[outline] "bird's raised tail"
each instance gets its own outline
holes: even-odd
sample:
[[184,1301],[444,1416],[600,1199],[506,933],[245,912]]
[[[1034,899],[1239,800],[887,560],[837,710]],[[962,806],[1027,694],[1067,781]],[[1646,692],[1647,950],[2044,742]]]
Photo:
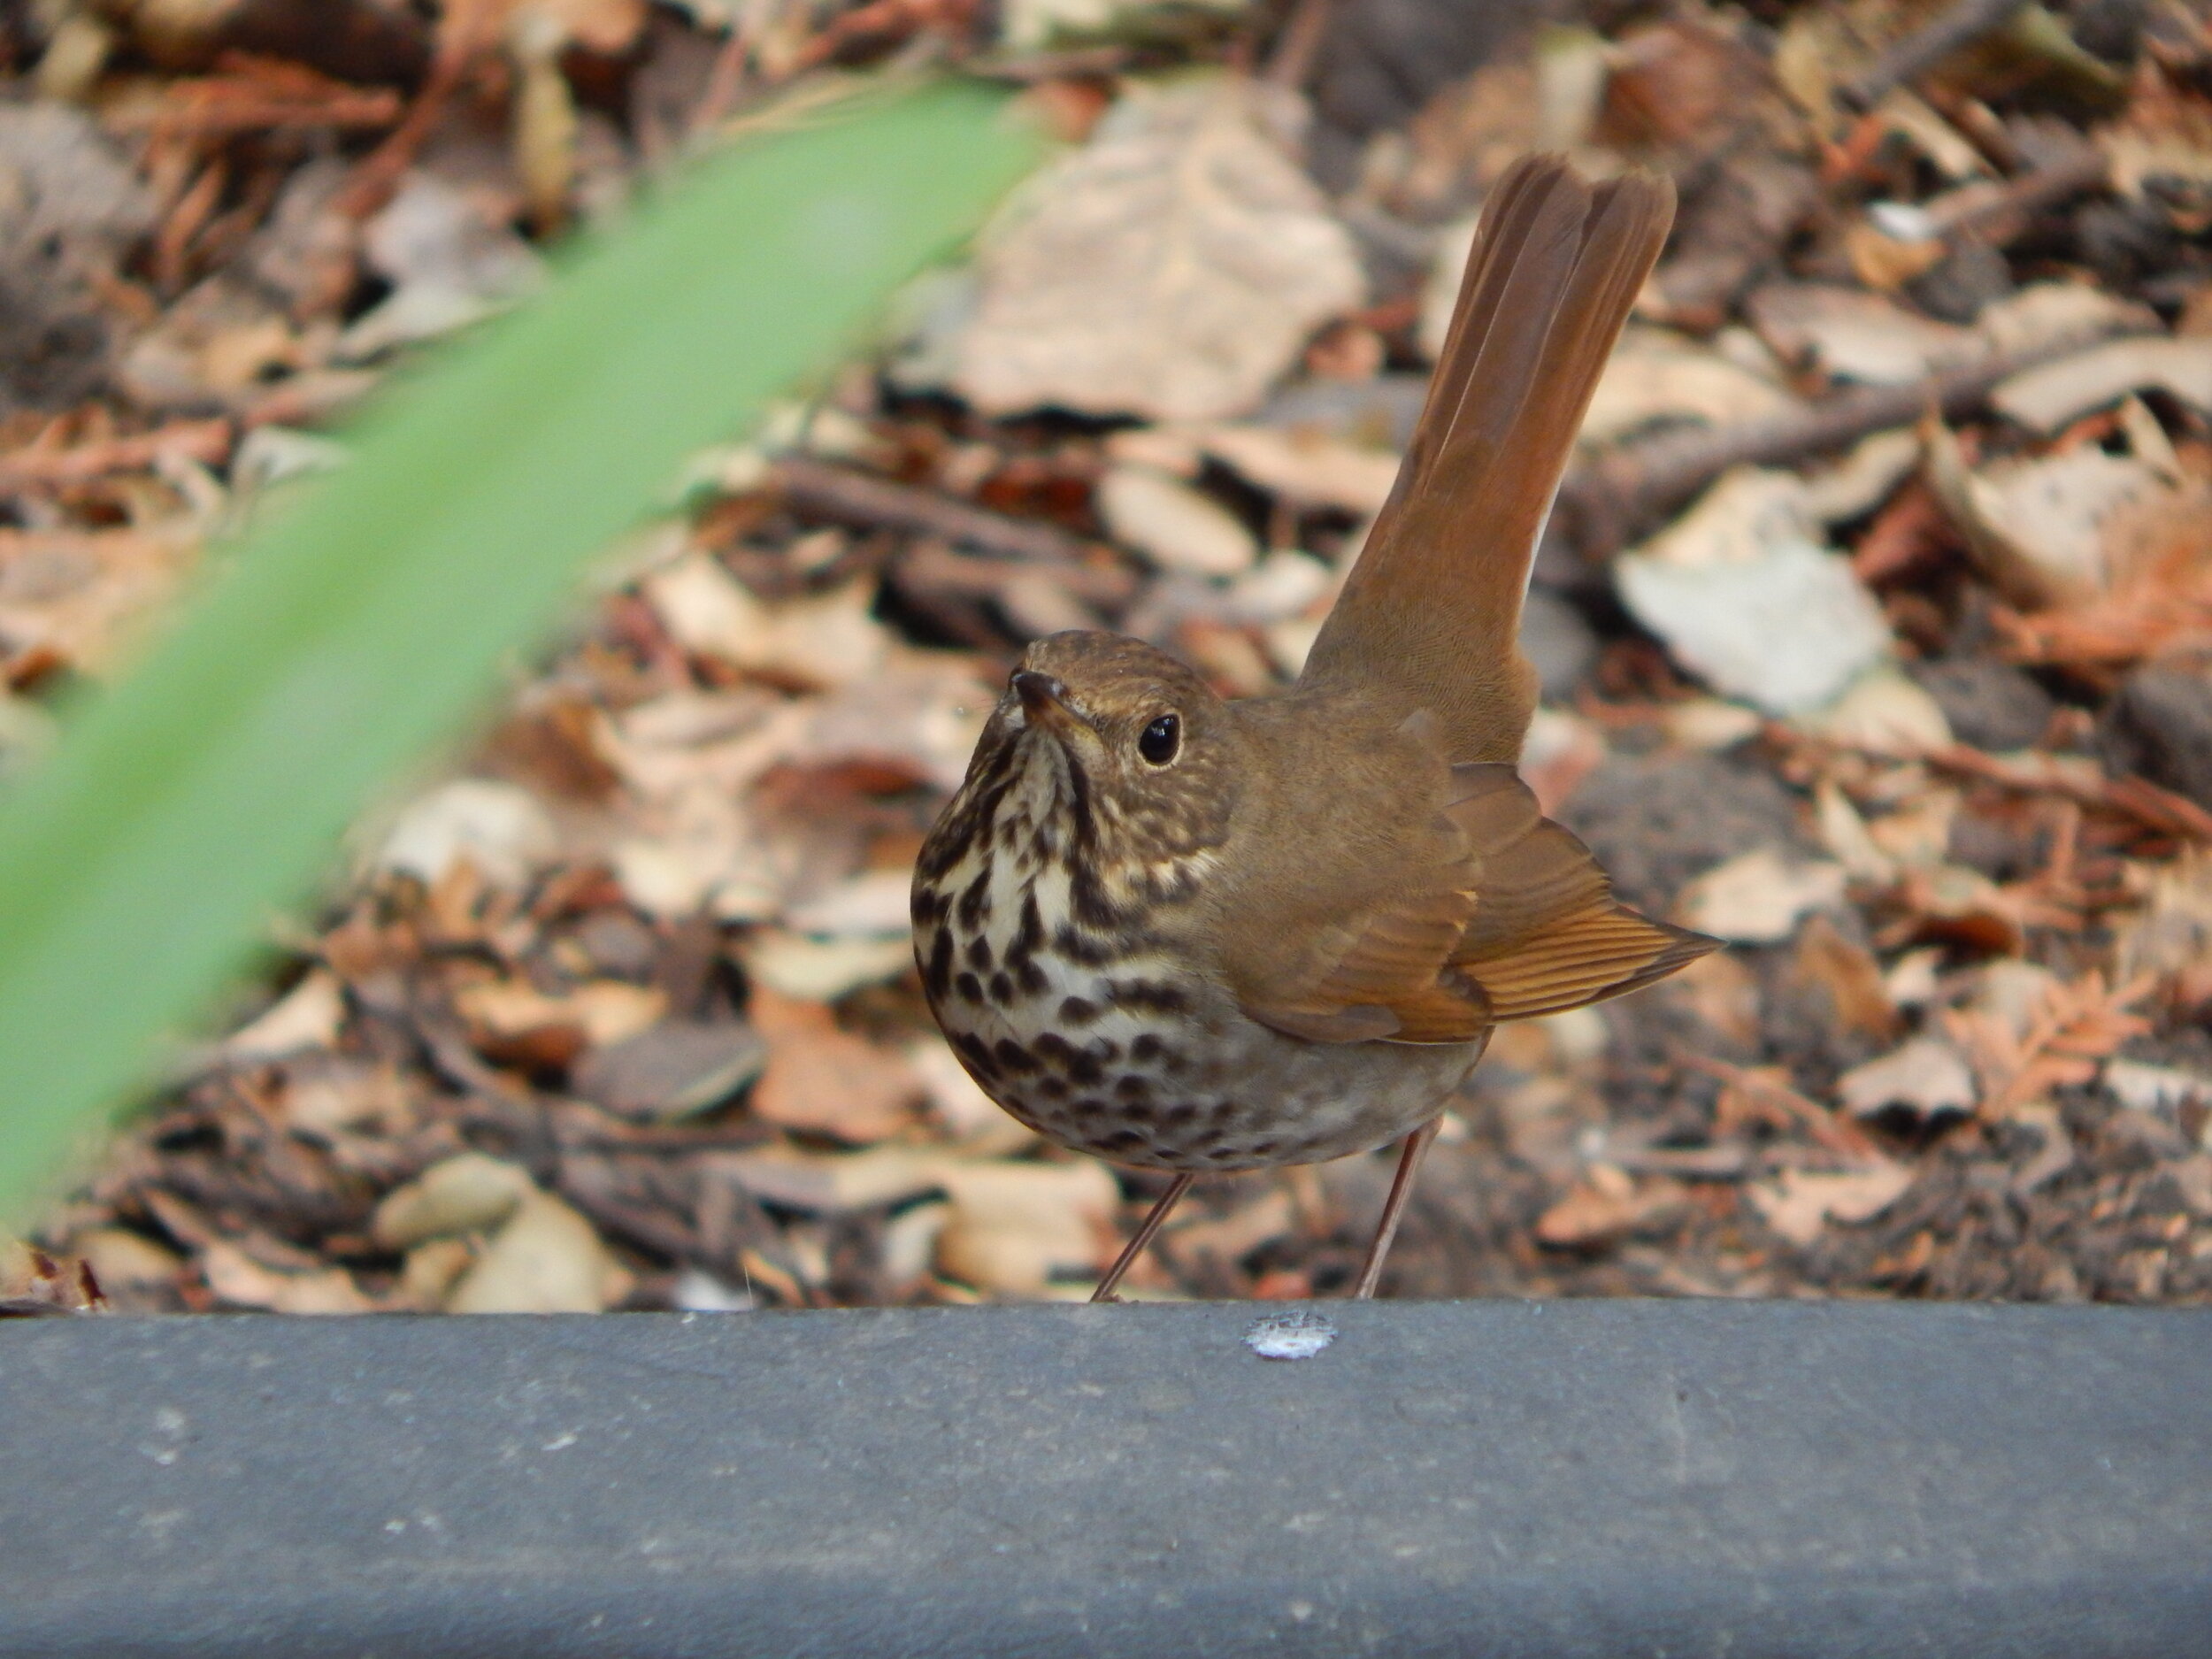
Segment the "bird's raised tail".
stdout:
[[1640,173],[1591,187],[1561,157],[1527,156],[1510,167],[1487,199],[1430,395],[1390,497],[1310,654],[1300,685],[1317,688],[1362,687],[1382,698],[1392,720],[1425,708],[1438,719],[1452,761],[1516,763],[1535,702],[1535,675],[1517,648],[1519,617],[1530,566],[1588,403],[1639,289],[1659,255],[1673,218],[1674,189],[1664,178]]

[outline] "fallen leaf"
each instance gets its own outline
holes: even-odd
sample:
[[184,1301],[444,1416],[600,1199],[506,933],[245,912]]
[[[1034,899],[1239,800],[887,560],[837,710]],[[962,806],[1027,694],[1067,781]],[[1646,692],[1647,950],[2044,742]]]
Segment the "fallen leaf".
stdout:
[[375,867],[383,872],[412,875],[428,887],[436,887],[464,857],[487,882],[499,887],[519,888],[559,855],[558,832],[536,796],[514,784],[466,778],[444,784],[408,804],[393,825],[374,857]]
[[371,1235],[380,1247],[402,1250],[429,1239],[487,1231],[504,1222],[535,1187],[529,1172],[521,1166],[472,1151],[442,1160],[415,1179],[388,1193],[378,1206],[372,1221]]
[[1832,701],[1892,649],[1888,627],[1878,604],[1853,573],[1848,559],[1830,549],[1805,505],[1803,482],[1789,474],[1740,467],[1726,474],[1671,529],[1615,562],[1615,581],[1623,601],[1640,621],[1665,641],[1677,659],[1718,690],[1780,715],[1803,712]]
[[1991,394],[1991,404],[2008,418],[2047,435],[2054,434],[2085,413],[2116,403],[2131,393],[2155,387],[2201,412],[2212,412],[2212,337],[2180,338],[2138,337],[2111,341],[2017,374],[2001,383]]
[[221,1043],[221,1053],[232,1061],[261,1061],[279,1058],[304,1050],[334,1048],[347,1015],[342,990],[335,974],[320,968],[311,971],[278,1002]]
[[1759,848],[1741,854],[1689,882],[1682,890],[1675,907],[1676,918],[1685,926],[1738,943],[1773,942],[1788,937],[1805,913],[1841,903],[1847,879],[1842,865],[1824,861],[1793,861],[1772,848]]
[[1604,1247],[1632,1236],[1651,1236],[1669,1231],[1688,1213],[1687,1192],[1680,1182],[1661,1175],[1637,1181],[1616,1168],[1599,1164],[1539,1217],[1533,1230],[1539,1242],[1554,1248],[1586,1249]]
[[1937,1036],[1917,1037],[1890,1054],[1851,1069],[1838,1080],[1838,1091],[1846,1109],[1857,1117],[1870,1117],[1899,1105],[1924,1121],[1947,1114],[1971,1115],[1978,1101],[1973,1075],[1965,1056],[1953,1044]]
[[598,1313],[626,1296],[633,1277],[616,1261],[588,1221],[563,1201],[532,1187],[450,1291],[445,1307],[451,1313]]
[[1310,180],[1267,131],[1269,94],[1256,82],[1206,79],[1161,88],[1133,82],[1084,147],[1032,179],[986,234],[979,259],[980,290],[974,319],[959,343],[956,388],[981,411],[996,415],[1049,404],[1096,414],[1131,413],[1168,419],[1212,419],[1248,411],[1291,365],[1316,326],[1361,303],[1366,287],[1356,247]]
[[1838,379],[1875,384],[1903,384],[1923,379],[1938,368],[1975,357],[1985,348],[1973,330],[1916,316],[1885,297],[1857,289],[1816,284],[1773,283],[1754,292],[1746,302],[1745,311],[1763,339],[1786,363],[1809,363]]
[[1712,426],[1727,426],[1781,416],[1801,408],[1801,401],[1782,385],[1686,336],[1658,329],[1631,328],[1623,337],[1600,380],[1581,429],[1580,442],[1588,444],[1611,442],[1661,421],[1692,421]]
[[454,994],[455,1009],[479,1032],[499,1039],[518,1039],[547,1028],[572,1027],[594,1048],[612,1045],[646,1030],[664,1016],[667,1007],[666,994],[657,989],[611,979],[592,980],[558,995],[541,992],[522,979],[501,979],[465,986]]
[[669,1121],[703,1111],[730,1098],[759,1075],[767,1056],[764,1044],[749,1026],[738,1021],[703,1022],[665,1019],[630,1036],[595,1049],[575,1066],[572,1083],[577,1094],[626,1118]]
[[1258,556],[1258,542],[1241,521],[1210,497],[1166,473],[1146,466],[1123,465],[1111,466],[1098,482],[1095,501],[1102,517],[1113,538],[1142,552],[1157,568],[1202,576],[1228,577],[1248,569]]
[[1849,1225],[1876,1218],[1912,1185],[1913,1172],[1901,1165],[1887,1164],[1849,1173],[1816,1173],[1787,1169],[1772,1179],[1750,1186],[1747,1194],[1768,1225],[1793,1243],[1803,1247],[1815,1241],[1829,1221]]
[[765,677],[804,687],[829,687],[868,679],[881,667],[889,651],[888,634],[871,615],[875,584],[864,581],[771,605],[757,599],[717,561],[705,554],[691,554],[646,578],[641,588],[674,638],[688,650]]
[[1119,1194],[1116,1182],[1102,1165],[1089,1160],[1071,1164],[943,1161],[936,1172],[954,1210],[937,1242],[940,1271],[978,1289],[1017,1295],[1045,1294],[1059,1280],[1096,1274],[1102,1266]]
[[348,1315],[374,1312],[375,1304],[344,1271],[338,1269],[291,1272],[265,1268],[227,1240],[212,1240],[199,1252],[198,1265],[214,1295],[226,1305],[295,1315]]
[[764,984],[755,984],[748,1010],[769,1050],[766,1064],[749,1099],[753,1116],[784,1127],[833,1135],[850,1143],[880,1141],[910,1125],[921,1092],[918,1079],[902,1055],[839,1028],[829,1009],[818,1002],[787,997]]

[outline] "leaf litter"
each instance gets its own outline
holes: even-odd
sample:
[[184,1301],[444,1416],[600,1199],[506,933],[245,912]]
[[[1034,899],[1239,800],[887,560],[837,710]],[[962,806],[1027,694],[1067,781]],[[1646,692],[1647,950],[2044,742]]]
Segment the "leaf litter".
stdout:
[[[1294,673],[1394,474],[1482,192],[1516,151],[1540,144],[1675,174],[1682,219],[1600,394],[1536,575],[1526,642],[1548,687],[1526,765],[1547,805],[1592,842],[1632,901],[1742,941],[1661,987],[1601,1010],[1507,1029],[1447,1119],[1392,1263],[1396,1294],[1883,1294],[2162,1302],[2212,1294],[2212,31],[2186,4],[2057,4],[2001,42],[1875,85],[1910,30],[1947,9],[1832,0],[1608,23],[1502,7],[1494,31],[1383,74],[1358,27],[1310,34],[1238,0],[1030,4],[779,7],[341,3],[349,28],[279,29],[295,0],[242,9],[45,8],[0,42],[19,92],[1,119],[0,780],[48,742],[56,699],[117,672],[220,534],[344,459],[343,414],[422,348],[528,298],[569,227],[610,223],[682,152],[887,58],[949,58],[1016,79],[1067,145],[968,254],[918,284],[890,335],[749,437],[702,457],[475,738],[356,830],[353,864],[272,934],[270,972],[173,1062],[101,1166],[1,1268],[0,1311],[703,1309],[1082,1295],[1160,1184],[1048,1148],[987,1102],[928,1023],[911,975],[902,898],[912,857],[1025,639],[1058,626],[1118,626],[1176,649],[1240,693]],[[1133,1295],[1301,1298],[1347,1288],[1389,1177],[1385,1157],[1208,1183],[1130,1278]]]

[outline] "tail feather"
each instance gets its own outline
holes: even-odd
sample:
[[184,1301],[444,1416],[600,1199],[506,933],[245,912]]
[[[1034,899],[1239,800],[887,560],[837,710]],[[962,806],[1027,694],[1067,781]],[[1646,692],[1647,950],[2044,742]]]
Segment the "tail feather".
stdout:
[[1561,157],[1537,156],[1517,162],[1495,188],[1486,206],[1428,400],[1390,497],[1308,661],[1302,686],[1379,694],[1393,722],[1425,709],[1435,716],[1455,762],[1517,761],[1535,699],[1534,672],[1517,649],[1518,618],[1530,567],[1588,402],[1639,289],[1663,247],[1674,210],[1671,183],[1641,173],[1591,187]]

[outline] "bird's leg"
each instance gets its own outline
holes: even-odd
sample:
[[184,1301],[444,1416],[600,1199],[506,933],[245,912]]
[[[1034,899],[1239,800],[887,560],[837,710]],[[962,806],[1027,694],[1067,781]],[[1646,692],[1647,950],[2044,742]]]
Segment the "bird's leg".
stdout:
[[1195,1177],[1192,1172],[1177,1173],[1164,1195],[1158,1200],[1089,1299],[1093,1302],[1116,1302],[1115,1288],[1128,1269],[1153,1239],[1172,1209],[1188,1189]]
[[1354,1294],[1356,1299],[1372,1299],[1385,1261],[1399,1225],[1420,1164],[1440,1127],[1440,1115],[1410,1133],[1404,1141],[1397,1170],[1371,1249]]

